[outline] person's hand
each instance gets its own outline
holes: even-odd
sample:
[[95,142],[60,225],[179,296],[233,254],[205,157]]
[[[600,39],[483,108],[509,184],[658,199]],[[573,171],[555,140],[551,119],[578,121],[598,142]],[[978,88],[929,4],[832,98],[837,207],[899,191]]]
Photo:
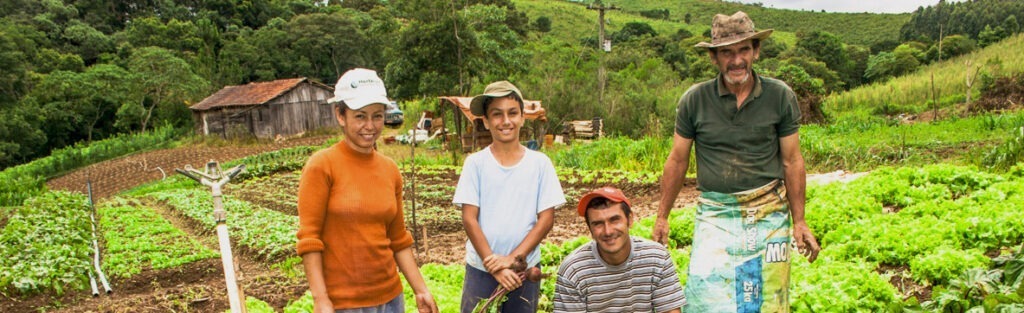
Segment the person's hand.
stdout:
[[421,313],[438,313],[439,311],[434,299],[432,295],[428,292],[424,292],[420,293],[416,293],[415,296],[417,311]]
[[493,274],[494,277],[499,284],[504,288],[509,291],[514,290],[518,288],[522,285],[522,281],[516,273],[510,269],[503,269]]
[[314,302],[313,311],[315,313],[331,313],[335,312],[333,304],[329,298],[324,297],[322,298],[314,298]]
[[652,240],[656,241],[664,246],[667,246],[670,231],[667,218],[657,217],[652,233]]
[[794,223],[793,232],[793,238],[797,245],[797,249],[799,253],[804,255],[808,260],[808,262],[813,262],[815,261],[820,250],[820,247],[816,239],[811,232],[806,222],[799,222]]
[[488,272],[493,274],[494,273],[504,269],[510,269],[516,260],[512,257],[503,255],[493,254],[484,259],[484,265]]

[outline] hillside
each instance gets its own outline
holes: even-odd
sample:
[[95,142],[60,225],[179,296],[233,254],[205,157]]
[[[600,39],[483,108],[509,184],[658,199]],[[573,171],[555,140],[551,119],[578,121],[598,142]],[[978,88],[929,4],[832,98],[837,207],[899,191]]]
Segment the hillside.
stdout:
[[[592,37],[597,38],[597,22],[598,12],[587,8],[586,4],[567,1],[533,0],[515,0],[516,7],[526,13],[532,19],[542,16],[552,17],[551,31],[547,34],[567,43],[577,43],[583,38]],[[605,33],[607,37],[616,32],[632,21],[637,21],[650,25],[657,33],[670,36],[682,29],[687,31],[696,36],[709,31],[713,14],[703,19],[693,19],[691,24],[684,23],[682,16],[665,19],[650,18],[642,16],[637,10],[623,6],[621,10],[610,10],[605,13]],[[777,30],[771,35],[775,40],[791,46],[797,41],[796,33],[781,30]],[[758,23],[758,28],[767,28]],[[755,20],[762,16],[754,15]],[[675,14],[671,8],[670,13]]]
[[[915,113],[932,108],[926,104],[933,98],[933,89],[941,105],[946,106],[963,103],[966,98],[966,79],[968,67],[966,62],[970,62],[971,75],[994,77],[1013,75],[1024,71],[1024,59],[1008,55],[1006,51],[1024,51],[1024,33],[1012,37],[977,51],[923,67],[912,73],[883,82],[867,85],[845,92],[832,95],[825,100],[824,109],[840,115],[854,114],[865,115],[870,111],[888,105],[886,110],[894,114],[904,112]],[[973,85],[972,92],[976,96],[981,84],[980,78],[976,78],[977,82]],[[934,86],[931,85],[934,76]]]
[[715,14],[721,13],[730,14],[736,11],[745,11],[753,17],[758,28],[771,28],[781,31],[794,33],[816,31],[826,31],[837,35],[847,43],[868,46],[883,41],[898,41],[900,27],[910,19],[910,14],[839,13],[832,13],[772,8],[754,5],[712,0],[689,0],[669,1],[647,0],[618,0],[606,2],[622,8],[626,12],[639,15],[639,11],[669,9],[670,20],[685,24],[686,14],[690,15],[690,25],[708,25]]
[[[588,10],[584,4],[562,1],[527,0],[515,0],[516,8],[523,11],[533,19],[542,16],[546,16],[552,18],[551,30],[548,34],[562,41],[573,43],[578,42],[581,38],[597,36],[598,20],[598,12],[594,10]],[[620,10],[613,10],[606,13],[606,34],[610,34],[618,30],[628,22],[641,22],[649,24],[656,31],[660,34],[672,34],[681,29],[685,29],[693,34],[698,35],[708,30],[708,23],[688,25],[677,21],[652,19],[641,16],[633,12],[627,12]]]

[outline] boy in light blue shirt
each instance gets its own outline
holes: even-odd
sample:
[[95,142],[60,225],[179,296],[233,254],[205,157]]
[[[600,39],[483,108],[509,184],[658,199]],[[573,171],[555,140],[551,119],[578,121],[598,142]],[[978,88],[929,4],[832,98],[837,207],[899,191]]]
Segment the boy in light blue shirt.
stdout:
[[500,311],[506,313],[535,312],[539,295],[539,282],[524,281],[512,268],[517,264],[528,267],[538,266],[540,259],[539,244],[552,228],[554,221],[554,208],[566,202],[554,167],[550,159],[542,153],[530,150],[519,143],[519,131],[525,121],[523,98],[520,91],[508,81],[500,81],[487,85],[484,94],[474,97],[470,105],[473,115],[482,116],[492,138],[492,143],[487,147],[467,157],[452,202],[462,207],[463,223],[469,239],[466,246],[466,269],[461,306],[461,313],[470,313],[480,300],[488,298],[498,285],[511,291]]

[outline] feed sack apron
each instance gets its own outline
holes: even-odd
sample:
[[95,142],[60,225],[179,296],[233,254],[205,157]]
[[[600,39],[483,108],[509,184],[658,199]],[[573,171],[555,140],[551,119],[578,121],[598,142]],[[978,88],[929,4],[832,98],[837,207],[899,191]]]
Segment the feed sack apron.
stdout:
[[732,194],[713,192],[702,192],[698,202],[691,256],[685,293],[687,301],[684,312],[789,312],[788,289],[790,274],[791,225],[785,187],[780,179],[761,187]]

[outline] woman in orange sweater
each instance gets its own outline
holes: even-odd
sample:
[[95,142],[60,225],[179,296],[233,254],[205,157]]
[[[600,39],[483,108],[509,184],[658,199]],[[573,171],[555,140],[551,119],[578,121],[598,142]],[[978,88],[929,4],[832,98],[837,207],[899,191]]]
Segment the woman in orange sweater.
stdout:
[[335,104],[335,115],[343,130],[344,140],[311,156],[303,169],[299,185],[298,202],[299,223],[297,252],[302,258],[314,303],[314,313],[357,313],[369,312],[398,313],[405,312],[402,287],[398,274],[400,269],[413,289],[419,312],[439,312],[420,273],[411,248],[413,239],[405,227],[402,208],[402,176],[395,162],[375,151],[374,145],[382,131],[387,95],[383,83],[374,71],[365,69],[352,69],[340,77],[335,89],[335,97],[328,101]]

